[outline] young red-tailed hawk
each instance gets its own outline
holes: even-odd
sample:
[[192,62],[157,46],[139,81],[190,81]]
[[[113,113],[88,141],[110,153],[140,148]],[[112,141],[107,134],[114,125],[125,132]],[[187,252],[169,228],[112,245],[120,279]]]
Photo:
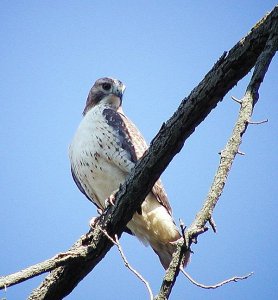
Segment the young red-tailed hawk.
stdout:
[[[120,184],[123,183],[126,177],[131,171],[137,161],[144,153],[147,148],[146,142],[136,127],[125,115],[122,109],[122,98],[125,88],[122,82],[118,80],[110,78],[102,78],[97,80],[91,89],[88,96],[85,108],[83,112],[84,117],[79,126],[70,146],[69,152],[73,179],[82,193],[99,208],[102,210],[106,207],[106,199],[119,188]],[[171,208],[164,189],[160,180],[158,180],[155,185],[131,220],[127,225],[128,230],[135,235],[146,245],[150,244],[153,249],[158,255],[164,268],[168,268],[172,255],[176,248],[174,242],[180,238],[179,232],[172,218]]]

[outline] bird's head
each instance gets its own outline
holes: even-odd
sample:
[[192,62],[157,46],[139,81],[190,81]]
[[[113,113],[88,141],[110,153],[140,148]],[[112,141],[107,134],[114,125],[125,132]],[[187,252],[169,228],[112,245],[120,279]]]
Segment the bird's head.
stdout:
[[107,77],[103,78],[101,78],[96,81],[90,91],[87,99],[85,109],[84,107],[83,115],[84,115],[93,107],[100,104],[108,105],[112,108],[116,110],[121,106],[122,102],[122,97],[125,89],[125,85],[119,80]]

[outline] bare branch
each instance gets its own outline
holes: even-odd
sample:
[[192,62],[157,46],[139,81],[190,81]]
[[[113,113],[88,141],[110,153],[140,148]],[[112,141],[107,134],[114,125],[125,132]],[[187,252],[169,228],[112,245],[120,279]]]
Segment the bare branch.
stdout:
[[239,147],[242,141],[242,137],[248,126],[248,121],[252,117],[253,108],[258,99],[258,91],[270,63],[278,47],[278,31],[276,34],[270,35],[269,39],[267,42],[264,50],[259,57],[257,62],[250,82],[246,90],[245,96],[243,97],[239,115],[231,136],[225,148],[221,153],[220,163],[210,190],[202,210],[198,213],[193,223],[187,231],[190,236],[195,234],[194,232],[204,227],[207,221],[211,219],[213,210],[218,200],[221,195],[230,170],[236,154],[241,152],[239,151]]
[[186,227],[182,219],[180,218],[179,218],[181,233],[182,231],[182,236],[185,242],[185,229]]
[[[155,296],[154,300],[164,300],[168,299],[169,296],[175,283],[175,281],[179,273],[180,269],[182,266],[182,262],[184,258],[185,252],[185,248],[183,245],[184,241],[182,239],[181,243],[177,243],[177,249],[173,256],[173,258],[167,270],[163,279],[159,293],[157,296]],[[189,251],[187,251],[187,255],[189,255]]]
[[239,104],[241,105],[242,104],[242,100],[240,100],[233,96],[231,96],[232,100],[233,100]]
[[180,244],[173,256],[173,259],[167,271],[163,280],[159,294],[155,298],[155,300],[164,300],[168,298],[180,270],[180,263],[179,261],[185,252],[184,248],[190,249],[189,248],[194,238],[206,231],[206,223],[211,220],[213,211],[223,190],[230,170],[236,154],[239,153],[239,147],[242,141],[242,137],[248,126],[248,120],[250,120],[254,106],[258,99],[258,91],[266,73],[269,65],[274,55],[278,48],[278,25],[276,25],[274,32],[270,34],[264,49],[257,60],[253,74],[242,101],[238,118],[230,138],[225,148],[221,153],[220,159],[220,163],[210,190],[202,208],[198,213],[192,224],[190,226],[185,233],[185,238],[186,242],[184,246]]
[[216,224],[213,218],[211,216],[208,220],[208,221],[214,232],[214,233],[218,233],[217,232]]
[[192,278],[189,274],[182,269],[180,270],[189,281],[195,285],[201,288],[206,289],[215,289],[220,287],[226,284],[233,282],[237,282],[241,280],[247,279],[248,278],[254,274],[254,272],[252,272],[244,276],[236,276],[223,281],[218,283],[214,285],[206,285],[199,283]]
[[[132,172],[115,196],[115,205],[108,208],[100,217],[99,225],[112,237],[116,234],[120,237],[126,225],[151,189],[154,184],[173,158],[181,149],[185,141],[232,87],[252,69],[263,50],[271,33],[277,34],[278,20],[278,7],[274,7],[273,11],[256,24],[249,34],[238,42],[228,53],[224,53],[219,60],[195,89],[184,99],[175,113],[161,128],[159,132],[152,142],[149,149],[143,158],[139,160]],[[97,225],[84,239],[72,246],[71,250],[77,251],[81,248],[85,255],[69,259],[64,267],[59,267],[51,272],[37,289],[33,291],[29,299],[48,299],[55,300],[61,299],[70,293],[83,278],[94,268],[110,249],[113,244],[101,231]],[[188,247],[193,238],[206,231],[205,224],[210,217],[213,209],[217,201],[212,201],[212,205],[203,206],[203,214],[197,216],[196,220],[185,233]],[[177,268],[183,260],[179,253],[188,253],[184,247],[180,246],[168,270],[172,271],[174,280],[169,281],[166,277],[169,284],[166,293],[170,291],[179,271]]]
[[80,247],[79,251],[70,251],[63,253],[58,254],[51,258],[40,263],[36,264],[18,272],[6,276],[0,277],[0,290],[24,281],[52,270],[60,266],[64,265],[75,257],[79,257],[83,255],[84,257],[85,253]]
[[149,284],[147,280],[136,270],[130,265],[124,253],[120,243],[117,235],[115,235],[115,240],[110,236],[108,234],[105,230],[101,229],[101,230],[114,245],[116,245],[124,262],[125,266],[141,280],[145,285],[148,291],[150,298],[150,300],[153,300],[153,293]]
[[263,124],[268,122],[268,119],[264,119],[266,120],[258,121],[248,121],[249,124],[254,125],[258,125]]
[[245,153],[239,150],[237,150],[236,154],[238,154],[242,156],[246,155],[245,154]]

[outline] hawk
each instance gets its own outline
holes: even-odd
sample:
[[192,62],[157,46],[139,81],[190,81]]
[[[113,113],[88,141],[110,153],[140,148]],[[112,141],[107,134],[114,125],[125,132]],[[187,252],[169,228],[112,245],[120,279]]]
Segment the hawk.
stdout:
[[[69,154],[73,179],[81,192],[101,210],[104,210],[107,205],[106,199],[112,194],[116,192],[121,184],[134,167],[137,161],[144,153],[148,147],[144,139],[136,127],[125,115],[122,109],[122,101],[125,85],[119,80],[106,77],[97,80],[89,92],[83,114],[83,118],[76,132],[69,149]],[[137,237],[146,245],[150,245],[158,256],[164,268],[167,269],[170,263],[176,247],[174,242],[178,240],[181,236],[173,220],[171,208],[166,193],[160,180],[158,180],[127,226],[128,231]]]

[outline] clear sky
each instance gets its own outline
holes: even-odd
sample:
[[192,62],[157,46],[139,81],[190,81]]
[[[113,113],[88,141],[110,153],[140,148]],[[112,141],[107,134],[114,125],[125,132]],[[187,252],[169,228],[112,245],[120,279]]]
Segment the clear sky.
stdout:
[[[123,80],[127,87],[123,101],[124,111],[136,124],[149,143],[163,123],[171,116],[182,99],[194,88],[224,51],[229,49],[250,30],[263,15],[274,7],[277,1],[247,1],[0,1],[0,59],[1,63],[0,98],[0,170],[1,218],[0,275],[9,274],[46,259],[66,250],[87,230],[90,218],[96,215],[95,207],[79,192],[71,177],[68,156],[68,146],[81,119],[81,115],[89,89],[97,77],[110,76]],[[277,279],[278,273],[277,203],[278,61],[275,57],[260,91],[260,99],[255,109],[253,120],[270,119],[267,124],[250,126],[240,149],[247,155],[237,157],[224,191],[214,215],[218,228],[217,235],[210,231],[199,238],[199,243],[193,247],[194,254],[187,270],[195,279],[205,284],[212,284],[230,277],[254,271],[254,276],[246,281],[231,284],[216,290],[203,290],[194,286],[180,275],[170,299],[277,299],[278,291]],[[249,76],[231,91],[188,140],[162,176],[176,219],[181,218],[189,225],[204,201],[219,161],[218,152],[224,147],[238,114],[239,106],[231,100],[231,96],[242,97]],[[125,266],[114,247],[89,276],[84,279],[67,299],[148,299],[145,287]],[[158,291],[164,272],[156,256],[150,248],[146,248],[134,237],[123,235],[121,242],[128,260],[150,283],[154,293]],[[41,276],[0,292],[0,298],[5,297],[9,300],[24,300],[45,276]]]

